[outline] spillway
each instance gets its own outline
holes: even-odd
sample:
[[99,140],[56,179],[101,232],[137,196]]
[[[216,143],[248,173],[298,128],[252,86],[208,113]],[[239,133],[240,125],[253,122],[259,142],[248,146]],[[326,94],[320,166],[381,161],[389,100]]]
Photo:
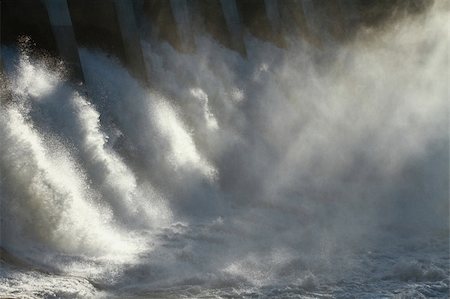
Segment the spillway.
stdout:
[[0,298],[449,298],[449,163],[449,46],[450,6],[446,1],[405,0],[385,1],[339,0],[0,0],[0,209]]

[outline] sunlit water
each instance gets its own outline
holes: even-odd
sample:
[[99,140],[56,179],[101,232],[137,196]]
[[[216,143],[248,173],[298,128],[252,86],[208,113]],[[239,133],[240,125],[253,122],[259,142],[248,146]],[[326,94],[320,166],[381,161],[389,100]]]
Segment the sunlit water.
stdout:
[[399,22],[383,32],[361,32],[354,42],[318,49],[300,41],[293,41],[288,49],[281,49],[247,35],[245,40],[249,58],[244,58],[205,36],[198,36],[196,53],[181,54],[163,42],[141,41],[153,89],[145,88],[124,69],[118,61],[98,51],[79,49],[87,86],[73,86],[63,75],[63,71],[49,67],[45,59],[30,58],[26,50],[3,48],[11,100],[0,105],[0,180],[2,247],[21,261],[2,262],[0,273],[0,294],[7,297],[28,298],[150,297],[177,298],[266,298],[445,298],[449,297],[448,164],[449,9],[436,6],[423,16]]

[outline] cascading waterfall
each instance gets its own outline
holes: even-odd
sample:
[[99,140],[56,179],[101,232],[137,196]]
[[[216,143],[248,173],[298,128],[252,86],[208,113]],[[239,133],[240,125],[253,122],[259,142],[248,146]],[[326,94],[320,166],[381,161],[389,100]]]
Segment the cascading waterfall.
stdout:
[[73,85],[48,57],[31,57],[26,49],[2,48],[10,98],[0,104],[0,147],[1,247],[29,266],[21,266],[3,259],[0,274],[0,295],[26,297],[196,297],[354,297],[358,298],[448,296],[448,210],[448,147],[449,9],[436,3],[423,17],[404,19],[382,32],[362,32],[349,44],[318,50],[296,40],[285,50],[246,34],[245,39],[246,57],[223,47],[208,36],[197,36],[195,53],[180,53],[167,43],[150,39],[141,41],[153,88],[144,87],[114,58],[98,50],[79,49],[86,85]]

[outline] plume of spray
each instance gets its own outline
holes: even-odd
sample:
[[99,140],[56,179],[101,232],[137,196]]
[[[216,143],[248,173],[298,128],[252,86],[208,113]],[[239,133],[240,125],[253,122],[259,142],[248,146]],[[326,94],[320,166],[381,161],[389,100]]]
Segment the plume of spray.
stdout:
[[[220,222],[240,238],[225,236],[221,258],[203,248],[201,258],[193,248],[191,258],[214,260],[207,269],[223,268],[225,272],[263,283],[271,281],[279,274],[272,267],[284,267],[295,260],[299,263],[286,273],[297,273],[314,264],[303,260],[315,261],[309,254],[331,264],[337,262],[333,257],[355,250],[400,239],[407,234],[412,239],[418,239],[433,232],[448,231],[448,96],[448,26],[449,8],[437,2],[427,12],[414,18],[406,17],[381,31],[362,30],[353,42],[340,46],[333,45],[320,51],[295,41],[288,50],[282,50],[247,35],[245,40],[249,59],[242,58],[205,37],[196,38],[197,54],[179,54],[166,43],[151,40],[143,43],[151,75],[159,90],[177,106],[185,123],[192,128],[193,138],[200,149],[217,168],[219,194],[210,201],[221,201]],[[216,130],[209,130],[205,110],[212,114],[217,124]],[[176,212],[194,222],[199,219],[184,207]],[[198,209],[207,210],[207,204],[200,206],[194,198],[189,202]],[[197,101],[208,98],[208,110]],[[345,264],[354,266],[355,260],[346,260]]]
[[[8,66],[14,69],[9,79],[11,97],[9,101],[2,104],[0,119],[1,180],[0,189],[2,210],[1,217],[2,225],[1,246],[11,252],[33,259],[40,259],[50,252],[77,256],[84,255],[98,258],[113,257],[117,260],[127,260],[140,251],[142,241],[125,228],[140,227],[151,227],[158,218],[161,224],[170,217],[162,203],[162,199],[149,183],[139,184],[132,172],[118,155],[107,144],[108,137],[99,127],[99,114],[89,102],[65,80],[61,71],[50,69],[45,61],[36,61],[30,58],[24,50],[17,57],[17,64]],[[52,267],[64,266],[50,261]],[[8,54],[14,56],[12,51]]]

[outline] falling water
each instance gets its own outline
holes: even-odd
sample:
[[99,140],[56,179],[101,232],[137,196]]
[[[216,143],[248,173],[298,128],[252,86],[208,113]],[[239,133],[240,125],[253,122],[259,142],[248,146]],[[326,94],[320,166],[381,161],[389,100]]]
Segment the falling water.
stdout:
[[446,298],[449,293],[448,194],[449,134],[448,114],[449,54],[449,9],[437,4],[422,16],[404,19],[382,31],[361,31],[351,43],[319,49],[297,40],[284,50],[246,34],[245,39],[247,57],[225,48],[207,36],[196,36],[197,51],[182,54],[165,42],[150,39],[141,41],[152,84],[151,89],[142,85],[114,58],[98,50],[79,49],[86,85],[79,87],[66,80],[64,71],[51,58],[29,55],[28,50],[2,47],[10,97],[0,104],[0,147],[1,247],[14,257],[3,260],[0,272],[0,295],[8,297],[175,297],[225,297],[386,298]]

